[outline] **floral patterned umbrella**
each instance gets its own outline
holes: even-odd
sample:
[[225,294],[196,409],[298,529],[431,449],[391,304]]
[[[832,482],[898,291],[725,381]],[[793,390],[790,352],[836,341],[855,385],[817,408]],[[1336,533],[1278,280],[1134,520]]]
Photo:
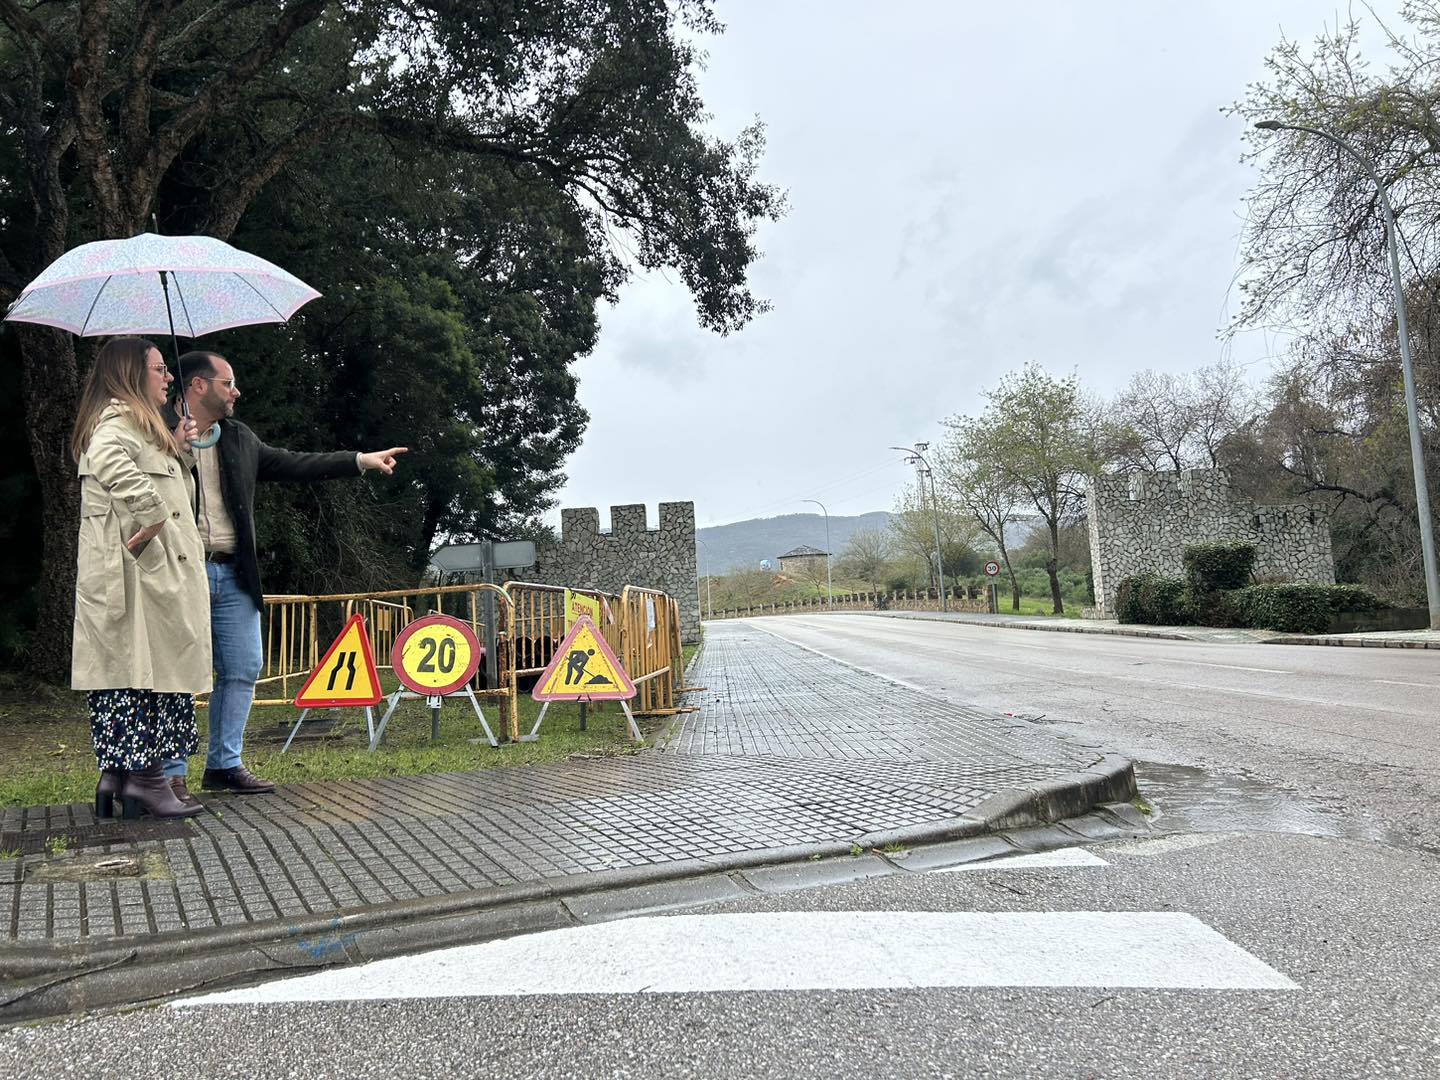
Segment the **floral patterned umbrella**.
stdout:
[[[179,378],[177,333],[190,339],[237,326],[285,322],[304,304],[322,295],[280,267],[210,236],[166,236],[145,232],[129,239],[98,241],[79,246],[58,258],[24,289],[8,310],[3,320],[53,326],[81,336],[169,333]],[[221,435],[218,423],[191,445],[201,448],[212,447]],[[181,413],[190,414],[183,393],[178,398]]]
[[81,245],[57,259],[20,293],[4,320],[44,324],[82,336],[167,333],[192,338],[243,325],[283,322],[320,293],[281,268],[214,238],[202,236],[164,236],[146,233],[128,239],[99,241]]

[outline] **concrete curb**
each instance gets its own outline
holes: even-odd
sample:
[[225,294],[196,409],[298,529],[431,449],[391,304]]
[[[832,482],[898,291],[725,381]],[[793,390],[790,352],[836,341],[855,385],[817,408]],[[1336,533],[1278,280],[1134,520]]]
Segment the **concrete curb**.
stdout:
[[1315,636],[1288,636],[1265,639],[1261,644],[1273,644],[1352,647],[1417,649],[1440,649],[1440,641],[1381,639],[1372,638],[1367,640],[1349,639],[1341,635],[1319,635]]
[[982,626],[1011,629],[1113,636],[1123,636],[1185,641],[1203,641],[1203,639],[1176,632],[1125,627],[1107,628],[1026,622],[1014,622],[995,619],[949,619],[938,613],[934,614],[922,612],[914,613],[858,612],[858,614],[866,614],[905,621],[933,621],[965,626]]
[[[1166,629],[1149,629],[1131,626],[1102,627],[1010,621],[994,619],[951,619],[939,614],[922,612],[913,613],[857,612],[905,621],[932,621],[956,624],[1039,631],[1165,639],[1206,644],[1244,644],[1244,641],[1224,641],[1201,635]],[[1247,643],[1328,646],[1421,649],[1440,649],[1440,641],[1388,639],[1361,635],[1281,635],[1253,638]]]
[[864,849],[942,843],[1073,818],[1106,803],[1126,803],[1137,793],[1133,764],[1127,760],[1107,757],[1088,768],[1030,788],[1002,790],[964,817],[860,834],[854,840],[779,847],[592,873],[372,906],[352,913],[259,922],[243,926],[115,940],[92,946],[81,944],[41,947],[7,946],[0,950],[0,1025],[47,1019],[75,1012],[152,1003],[200,989],[220,989],[283,972],[300,972],[574,925],[578,921],[564,902],[569,898],[697,879],[725,877],[742,870],[799,864],[851,855],[856,847]]

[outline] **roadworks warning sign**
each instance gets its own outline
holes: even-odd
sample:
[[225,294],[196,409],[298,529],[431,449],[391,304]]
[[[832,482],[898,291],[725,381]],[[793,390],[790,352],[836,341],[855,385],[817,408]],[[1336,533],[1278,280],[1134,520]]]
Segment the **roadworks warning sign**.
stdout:
[[531,696],[537,701],[587,701],[626,700],[636,695],[635,686],[589,616],[581,614],[576,620],[535,685]]

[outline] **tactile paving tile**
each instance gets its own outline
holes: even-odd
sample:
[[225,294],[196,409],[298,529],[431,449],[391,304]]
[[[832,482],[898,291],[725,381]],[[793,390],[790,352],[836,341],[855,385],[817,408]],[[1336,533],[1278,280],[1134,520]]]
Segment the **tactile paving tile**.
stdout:
[[162,847],[175,880],[40,885],[24,883],[23,865],[38,854],[0,861],[0,936],[27,941],[158,934],[348,910],[374,904],[601,870],[798,844],[845,841],[865,832],[944,820],[963,814],[1003,788],[1036,783],[1089,765],[1094,753],[1007,718],[952,704],[831,660],[738,622],[708,625],[706,644],[688,681],[703,687],[696,713],[679,715],[653,752],[512,769],[291,785],[273,795],[214,799],[223,812],[182,823],[98,824],[87,805],[6,809],[0,827],[24,852],[45,835],[60,833],[113,851]]

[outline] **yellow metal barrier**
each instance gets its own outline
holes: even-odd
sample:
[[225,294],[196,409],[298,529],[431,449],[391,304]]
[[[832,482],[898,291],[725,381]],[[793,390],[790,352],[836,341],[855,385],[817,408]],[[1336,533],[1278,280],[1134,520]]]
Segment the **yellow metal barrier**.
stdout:
[[634,712],[650,715],[668,715],[676,712],[675,688],[679,680],[681,656],[675,645],[679,640],[678,607],[670,596],[660,591],[626,585],[621,598],[621,628],[619,658],[638,690]]
[[[337,594],[318,596],[265,596],[265,662],[254,705],[288,705],[350,614],[363,613],[378,667],[387,669],[395,637],[410,621],[431,614],[448,614],[468,622],[482,643],[486,639],[481,597],[488,593],[494,595],[496,611],[496,656],[486,656],[486,666],[496,672],[495,689],[474,688],[477,697],[497,702],[501,721],[513,740],[519,737],[513,645],[516,608],[511,598],[500,587],[485,583],[367,593]],[[261,697],[261,686],[272,692],[278,686],[281,697]]]
[[[565,587],[524,582],[510,581],[502,589],[514,604],[514,665],[516,676],[537,675],[542,672],[566,634]],[[619,654],[620,627],[615,614],[620,598],[597,590],[570,589],[567,591],[600,601],[602,614],[598,628],[608,644]],[[611,614],[608,619],[603,614],[608,607]]]
[[[265,596],[265,665],[257,687],[256,705],[288,705],[345,621],[355,613],[364,615],[377,666],[387,670],[395,638],[409,622],[432,613],[449,614],[469,622],[479,638],[484,641],[483,595],[493,593],[496,601],[496,656],[485,661],[495,666],[498,687],[487,690],[476,687],[477,697],[498,702],[501,720],[512,740],[519,737],[516,676],[540,674],[565,634],[565,587],[511,581],[502,587],[480,584],[316,596]],[[677,695],[683,690],[683,653],[678,602],[661,591],[627,586],[620,597],[594,590],[569,590],[601,601],[614,617],[601,619],[600,630],[637,686],[636,714],[667,715],[677,712]]]

